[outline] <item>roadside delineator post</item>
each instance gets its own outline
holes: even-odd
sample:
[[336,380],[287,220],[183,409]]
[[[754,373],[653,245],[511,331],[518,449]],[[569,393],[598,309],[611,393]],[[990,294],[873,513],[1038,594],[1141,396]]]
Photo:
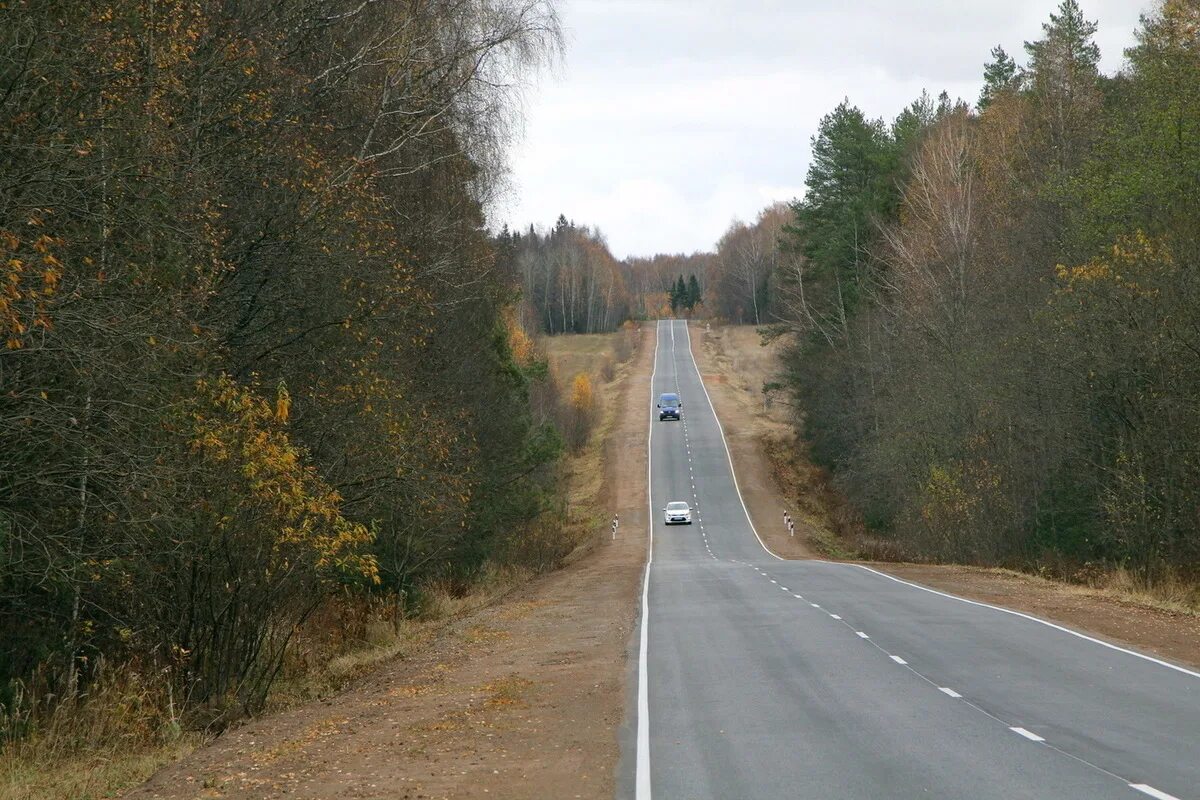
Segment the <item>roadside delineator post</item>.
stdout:
[[785,527],[789,531],[789,535],[794,536],[794,522],[790,516],[789,512],[786,509],[783,513],[783,518]]
[[618,515],[614,515],[611,526],[612,534],[612,539],[615,540],[619,524]]

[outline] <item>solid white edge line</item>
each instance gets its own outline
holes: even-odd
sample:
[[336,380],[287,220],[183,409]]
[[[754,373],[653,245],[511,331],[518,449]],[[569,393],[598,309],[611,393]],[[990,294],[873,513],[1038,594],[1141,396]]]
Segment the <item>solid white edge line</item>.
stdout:
[[640,800],[651,800],[649,730],[648,675],[648,619],[649,611],[648,596],[651,564],[653,555],[653,533],[654,517],[652,493],[652,468],[653,452],[652,441],[654,429],[654,382],[656,376],[661,324],[656,321],[656,339],[650,384],[650,409],[647,442],[647,473],[648,535],[646,564],[643,584],[639,644],[637,717],[635,784],[635,799]]
[[[1200,678],[1199,672],[1132,650],[1095,638],[1071,629],[1028,614],[1003,607],[972,600],[937,590],[890,575],[886,573],[861,564],[846,564],[849,566],[856,567],[904,585],[957,601],[1015,616],[1047,626],[1054,629],[1077,637],[1112,650],[1136,657],[1196,678]],[[847,563],[845,562],[826,562],[830,563]]]
[[1010,730],[1034,742],[1045,742],[1044,738],[1030,731],[1021,727],[1010,727]]
[[1160,800],[1179,800],[1179,798],[1156,789],[1146,784],[1136,784],[1130,783],[1129,787],[1137,791]]
[[725,437],[724,431],[706,388],[692,349],[690,338],[690,327],[685,319],[685,332],[687,336],[688,350],[690,356],[703,392],[709,405],[718,428],[726,454],[732,478],[738,498],[751,529],[763,550],[777,560],[785,560],[768,548],[759,535],[754,525],[741,493],[728,444]]

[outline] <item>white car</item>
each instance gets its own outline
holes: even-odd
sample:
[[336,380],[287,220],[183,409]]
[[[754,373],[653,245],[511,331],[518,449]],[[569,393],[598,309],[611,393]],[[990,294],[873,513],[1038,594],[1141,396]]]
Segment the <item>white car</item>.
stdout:
[[672,501],[664,508],[665,524],[692,524],[691,510],[689,504],[683,501]]

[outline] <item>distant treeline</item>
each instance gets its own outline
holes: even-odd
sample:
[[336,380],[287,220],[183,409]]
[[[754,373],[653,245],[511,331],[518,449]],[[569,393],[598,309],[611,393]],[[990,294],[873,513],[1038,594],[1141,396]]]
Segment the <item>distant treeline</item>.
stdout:
[[652,258],[630,258],[618,261],[611,253],[600,231],[574,223],[561,214],[553,227],[544,233],[531,225],[525,232],[514,232],[505,227],[495,239],[503,270],[520,276],[522,320],[526,329],[548,334],[605,332],[614,330],[627,320],[664,317],[674,313],[697,313],[704,301],[703,283],[714,256],[703,252],[691,255],[659,255]]
[[[776,288],[784,257],[779,243],[784,227],[792,221],[793,213],[788,204],[780,203],[763,210],[753,224],[734,221],[718,241],[714,252],[668,255],[662,254],[647,258],[631,258],[622,262],[626,283],[632,290],[632,314],[639,318],[660,317],[686,309],[689,315],[716,317],[739,324],[766,324],[777,320]],[[690,295],[679,292],[678,281],[683,277],[686,289],[695,275],[696,287],[691,291],[700,301],[687,305]],[[675,307],[671,303],[672,295],[678,298]]]
[[788,362],[790,383],[805,408],[804,426],[816,456],[830,468],[876,535],[908,555],[1073,567],[1090,562],[1125,566],[1146,578],[1200,566],[1200,5],[1193,0],[1165,0],[1143,17],[1124,69],[1112,78],[1099,73],[1095,29],[1074,0],[1064,0],[1025,51],[1023,66],[997,46],[985,70],[985,87],[975,106],[922,96],[890,124],[867,118],[847,100],[825,117],[815,138],[805,194],[780,241],[766,318],[781,321],[800,334]]
[[[0,18],[0,577],[0,736],[17,733],[30,703],[70,701],[85,693],[98,664],[117,663],[170,690],[171,710],[216,719],[260,704],[299,625],[328,597],[387,596],[407,605],[430,576],[460,576],[524,547],[523,531],[545,508],[561,443],[544,383],[546,370],[525,346],[515,354],[517,274],[501,270],[480,209],[496,185],[516,105],[509,91],[559,47],[558,19],[543,0],[426,0],[411,4],[354,0],[242,0],[230,3],[53,0],[4,4]],[[604,326],[623,314],[621,292],[595,288],[611,305],[581,299],[576,326]]]
[[504,228],[495,241],[507,269],[521,276],[523,319],[526,328],[550,334],[612,331],[627,319],[652,319],[677,314],[715,316],[739,323],[765,323],[775,320],[775,288],[782,265],[779,241],[784,228],[792,219],[792,210],[784,203],[765,209],[752,226],[735,221],[720,239],[716,251],[615,259],[599,231],[573,223],[562,215],[550,231],[542,232],[532,226],[522,234]]
[[497,249],[506,268],[519,276],[524,324],[529,329],[551,334],[570,333],[594,333],[614,330],[629,317],[630,296],[622,266],[612,255],[599,233],[584,226],[577,226],[561,214],[554,227],[543,235],[532,226],[524,233],[510,232],[506,226],[497,237]]

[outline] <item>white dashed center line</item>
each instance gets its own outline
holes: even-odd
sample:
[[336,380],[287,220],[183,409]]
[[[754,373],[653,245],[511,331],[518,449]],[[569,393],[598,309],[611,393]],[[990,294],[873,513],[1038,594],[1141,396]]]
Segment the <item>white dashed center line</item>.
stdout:
[[963,696],[952,689],[945,687],[939,687],[939,691],[940,691],[952,698],[960,698]]
[[895,655],[891,655],[890,658],[898,664],[903,665],[907,665],[907,663],[904,659],[900,657]]
[[1034,742],[1045,742],[1044,738],[1030,731],[1021,727],[1010,727],[1010,730]]
[[1146,784],[1137,784],[1129,783],[1130,788],[1159,800],[1179,800],[1179,798],[1156,789]]

